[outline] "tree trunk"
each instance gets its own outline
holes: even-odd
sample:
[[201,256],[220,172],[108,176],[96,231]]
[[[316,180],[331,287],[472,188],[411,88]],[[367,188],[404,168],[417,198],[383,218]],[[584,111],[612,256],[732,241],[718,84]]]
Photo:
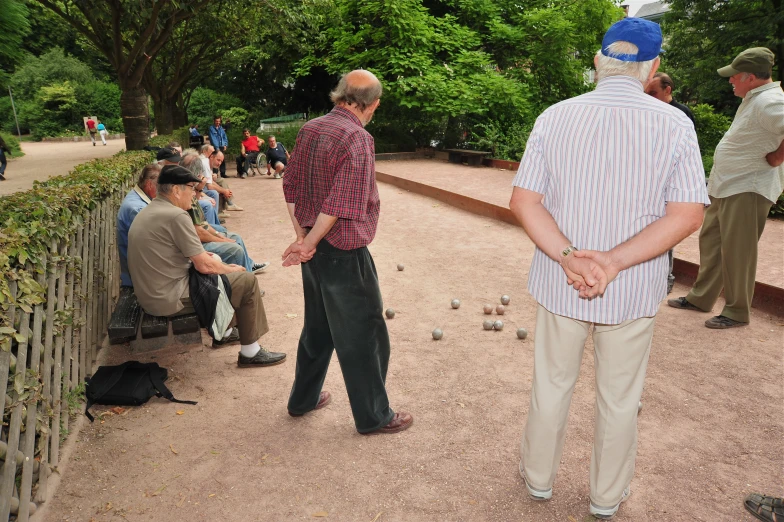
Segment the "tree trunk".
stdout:
[[161,98],[153,98],[154,120],[158,135],[167,135],[172,133],[173,129],[173,105],[172,101]]
[[173,108],[173,124],[175,129],[184,127],[189,125],[188,117],[186,109],[184,107],[184,101],[181,93],[179,93]]
[[149,112],[147,100],[147,95],[144,89],[140,87],[129,88],[125,88],[121,85],[120,105],[125,135],[126,146],[126,150],[141,150],[149,144]]

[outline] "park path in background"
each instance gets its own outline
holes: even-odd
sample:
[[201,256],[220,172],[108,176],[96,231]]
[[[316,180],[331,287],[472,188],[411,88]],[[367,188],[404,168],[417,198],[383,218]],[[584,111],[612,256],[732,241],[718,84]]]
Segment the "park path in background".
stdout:
[[77,165],[96,158],[102,158],[111,156],[125,148],[125,140],[121,139],[107,140],[107,145],[103,146],[99,140],[97,145],[93,146],[91,142],[23,142],[21,146],[25,156],[18,158],[10,157],[5,174],[6,181],[0,182],[0,196],[10,194],[31,188],[35,180],[43,181],[51,177],[66,174]]

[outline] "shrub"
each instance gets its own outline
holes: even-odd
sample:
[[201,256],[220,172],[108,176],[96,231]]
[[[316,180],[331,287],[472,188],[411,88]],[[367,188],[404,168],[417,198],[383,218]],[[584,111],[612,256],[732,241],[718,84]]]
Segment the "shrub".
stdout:
[[715,112],[713,107],[707,104],[698,104],[692,108],[692,112],[695,118],[695,127],[703,156],[712,156],[717,145],[729,128],[732,122],[732,120],[726,116]]
[[4,132],[0,132],[0,135],[10,150],[10,154],[14,157],[19,157],[24,156],[24,153],[22,152],[18,138],[14,135],[9,133]]

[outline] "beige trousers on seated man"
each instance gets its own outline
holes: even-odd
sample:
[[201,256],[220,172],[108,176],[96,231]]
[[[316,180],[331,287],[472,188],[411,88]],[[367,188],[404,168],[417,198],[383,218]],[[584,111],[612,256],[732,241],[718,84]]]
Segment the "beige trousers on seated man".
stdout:
[[[590,469],[590,498],[595,506],[611,507],[617,504],[633,476],[637,446],[637,407],[641,397],[650,349],[655,317],[626,321],[617,325],[594,324],[593,332],[596,392],[594,441]],[[534,348],[534,376],[526,428],[521,443],[522,469],[529,487],[545,492],[553,486],[563,450],[570,404],[575,384],[579,375],[585,343],[590,333],[591,323],[552,314],[540,305],[537,312]]]

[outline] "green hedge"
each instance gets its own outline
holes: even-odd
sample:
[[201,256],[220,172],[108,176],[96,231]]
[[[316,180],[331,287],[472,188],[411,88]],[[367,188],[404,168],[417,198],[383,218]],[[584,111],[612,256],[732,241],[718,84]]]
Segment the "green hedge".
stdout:
[[22,152],[18,138],[14,135],[9,133],[4,132],[0,132],[0,135],[10,150],[11,157],[19,157],[24,156],[24,152]]
[[142,167],[155,158],[150,152],[122,152],[110,158],[94,160],[77,166],[69,174],[51,178],[44,182],[35,182],[32,189],[0,197],[0,307],[4,311],[0,329],[0,347],[10,340],[8,309],[12,299],[9,287],[10,280],[17,280],[22,294],[16,299],[16,304],[24,309],[43,302],[46,291],[36,283],[33,274],[24,270],[25,263],[31,261],[35,271],[39,270],[52,240],[61,240],[70,236],[82,222],[82,215],[96,207],[97,203],[117,192],[138,176]]

